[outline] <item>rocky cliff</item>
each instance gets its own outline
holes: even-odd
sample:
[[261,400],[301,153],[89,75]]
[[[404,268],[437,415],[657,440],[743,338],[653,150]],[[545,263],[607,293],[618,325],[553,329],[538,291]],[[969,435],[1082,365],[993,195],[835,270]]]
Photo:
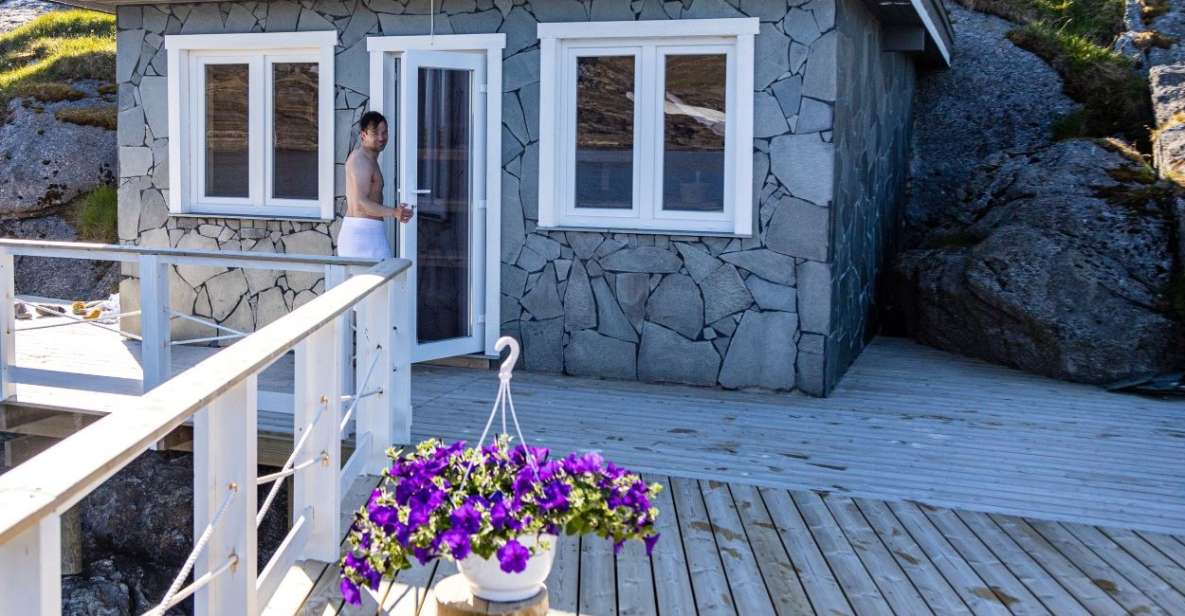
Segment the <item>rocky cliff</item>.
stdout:
[[[911,183],[903,230],[905,246],[884,286],[891,297],[887,320],[923,343],[1057,378],[1098,384],[1180,369],[1185,351],[1182,322],[1185,310],[1181,257],[1180,186],[1159,176],[1147,155],[1117,138],[1053,139],[1065,119],[1081,112],[1080,102],[1068,97],[1060,74],[1034,54],[1013,44],[1008,35],[1018,24],[952,4],[951,11],[958,42],[952,68],[920,78],[916,109]],[[1131,71],[1148,61],[1145,54]]]

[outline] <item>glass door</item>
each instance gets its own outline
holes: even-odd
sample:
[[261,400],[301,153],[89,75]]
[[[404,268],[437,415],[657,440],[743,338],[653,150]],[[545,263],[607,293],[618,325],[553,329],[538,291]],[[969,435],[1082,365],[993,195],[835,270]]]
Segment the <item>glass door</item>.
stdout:
[[482,317],[484,302],[484,212],[480,207],[484,200],[484,58],[467,52],[409,51],[402,55],[398,73],[399,116],[398,125],[398,200],[415,207],[415,214],[409,224],[399,225],[399,256],[411,259],[414,264],[409,282],[416,295],[411,315],[417,332],[412,361],[418,361],[481,352],[484,338]]

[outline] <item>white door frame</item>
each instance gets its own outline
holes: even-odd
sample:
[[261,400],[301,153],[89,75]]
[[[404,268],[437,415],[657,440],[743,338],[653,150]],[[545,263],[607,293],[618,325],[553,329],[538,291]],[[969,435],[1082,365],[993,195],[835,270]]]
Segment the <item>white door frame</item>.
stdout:
[[[396,64],[400,55],[408,51],[422,50],[467,52],[485,56],[485,90],[478,93],[484,96],[485,123],[484,147],[484,190],[475,195],[474,205],[477,216],[484,214],[484,300],[478,300],[478,324],[483,327],[483,350],[486,355],[497,355],[494,344],[500,334],[500,262],[501,200],[502,52],[505,46],[505,34],[491,34],[415,36],[368,36],[370,91],[370,108],[394,119],[397,102],[387,95],[394,91]],[[388,154],[389,148],[379,156],[379,164],[388,178],[395,178],[394,157]],[[384,204],[394,205],[398,187],[390,180],[384,187]],[[418,361],[423,357],[412,357]]]

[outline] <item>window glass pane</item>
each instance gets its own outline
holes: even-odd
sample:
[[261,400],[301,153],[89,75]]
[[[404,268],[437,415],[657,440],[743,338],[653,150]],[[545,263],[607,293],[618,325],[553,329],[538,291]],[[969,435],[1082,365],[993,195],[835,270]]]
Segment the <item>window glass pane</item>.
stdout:
[[632,209],[633,204],[634,83],[635,61],[633,56],[611,56],[607,57],[577,57],[577,120],[575,186],[575,207],[580,208]]
[[273,196],[277,198],[302,199],[316,199],[318,195],[318,102],[319,68],[317,63],[273,63]]
[[212,197],[240,197],[245,198],[249,196],[248,148],[249,66],[245,64],[206,64],[205,69],[205,97],[206,107],[205,130],[205,195]]
[[726,114],[726,55],[669,55],[665,57],[663,210],[721,212],[724,206],[724,162]]

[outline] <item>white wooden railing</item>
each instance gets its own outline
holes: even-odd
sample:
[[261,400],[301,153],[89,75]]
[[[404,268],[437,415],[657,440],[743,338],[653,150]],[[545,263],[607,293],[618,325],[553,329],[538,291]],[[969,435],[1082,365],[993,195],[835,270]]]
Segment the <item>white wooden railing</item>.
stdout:
[[[389,259],[347,278],[360,263],[335,258],[141,249],[130,247],[0,240],[0,386],[6,399],[13,389],[7,375],[13,359],[14,328],[12,267],[14,254],[139,261],[142,284],[142,315],[146,390],[151,359],[163,380],[126,407],[112,413],[0,476],[0,614],[58,614],[61,607],[60,564],[60,515],[188,418],[194,420],[194,551],[191,560],[194,583],[181,588],[188,571],[178,572],[179,583],[170,590],[172,604],[193,594],[196,615],[256,615],[267,602],[292,564],[303,559],[335,561],[344,529],[339,528],[341,495],[356,475],[379,473],[385,465],[384,446],[410,441],[410,336],[407,260]],[[336,268],[338,280],[319,297],[172,378],[163,381],[168,372],[167,264],[174,263],[211,265],[210,258],[222,265],[293,270],[309,267]],[[281,472],[257,478],[257,376],[289,350],[295,350],[294,450]],[[268,511],[258,509],[256,486],[292,475],[294,481],[292,530],[258,576],[256,525]],[[343,395],[343,364],[349,364],[349,313],[356,309],[357,395]],[[341,438],[351,417],[355,424],[355,452],[344,465],[341,460]]]

